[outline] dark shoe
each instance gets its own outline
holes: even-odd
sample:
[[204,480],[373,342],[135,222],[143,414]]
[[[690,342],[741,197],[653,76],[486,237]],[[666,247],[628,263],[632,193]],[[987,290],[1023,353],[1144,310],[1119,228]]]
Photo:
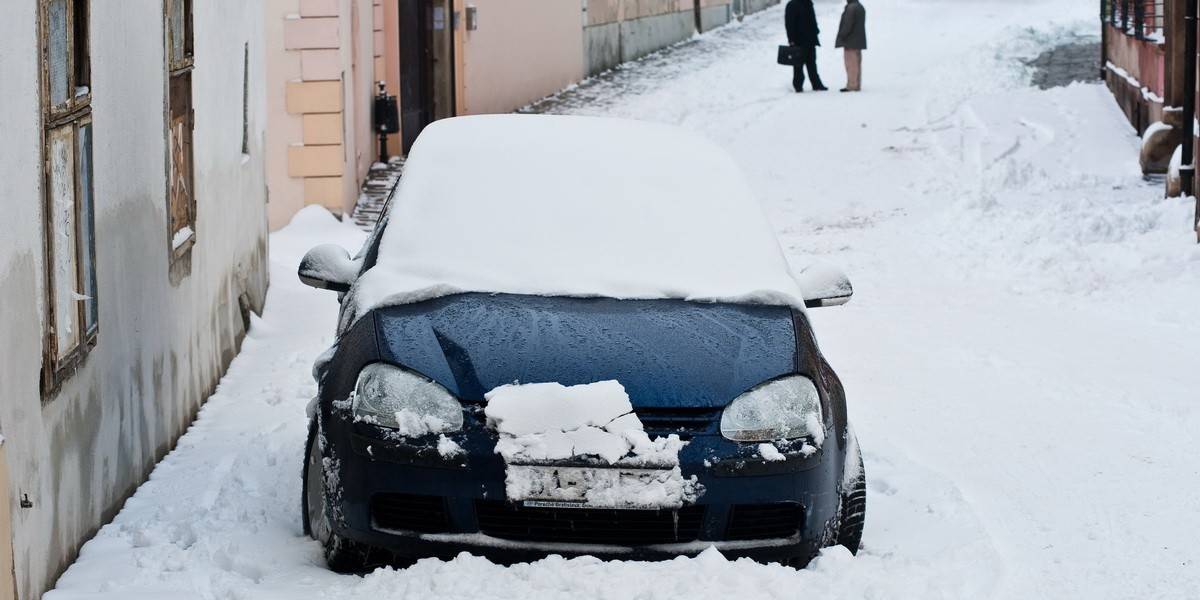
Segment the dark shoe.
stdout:
[[839,90],[840,92],[844,93],[854,91],[848,88],[843,88]]
[[803,93],[804,90],[802,89],[795,89],[795,93]]
[[813,87],[813,91],[826,91],[830,89],[825,86],[821,85],[822,86],[815,86]]

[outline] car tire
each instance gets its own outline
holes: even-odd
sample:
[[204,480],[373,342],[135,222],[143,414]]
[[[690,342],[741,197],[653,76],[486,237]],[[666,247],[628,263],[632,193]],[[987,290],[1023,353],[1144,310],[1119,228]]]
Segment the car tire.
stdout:
[[329,516],[328,497],[326,489],[322,456],[317,441],[318,426],[315,417],[310,426],[306,445],[305,460],[303,472],[302,513],[304,520],[304,532],[322,545],[327,564],[331,570],[340,573],[356,573],[366,570],[368,549],[345,538],[334,532]]
[[847,462],[846,469],[856,469],[857,475],[843,484],[840,503],[840,515],[836,543],[846,548],[853,554],[857,554],[861,545],[865,520],[867,487],[862,455],[856,439],[851,432],[849,439]]

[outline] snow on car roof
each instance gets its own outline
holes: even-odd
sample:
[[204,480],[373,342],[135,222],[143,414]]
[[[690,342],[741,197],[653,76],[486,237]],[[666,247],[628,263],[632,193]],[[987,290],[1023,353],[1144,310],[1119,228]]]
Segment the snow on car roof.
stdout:
[[494,115],[453,118],[436,122],[425,129],[411,151],[382,237],[376,265],[359,279],[352,294],[356,318],[380,306],[405,304],[462,292],[481,292],[628,299],[675,299],[803,306],[803,297],[759,203],[732,158],[707,139],[677,127],[628,120],[540,115]]

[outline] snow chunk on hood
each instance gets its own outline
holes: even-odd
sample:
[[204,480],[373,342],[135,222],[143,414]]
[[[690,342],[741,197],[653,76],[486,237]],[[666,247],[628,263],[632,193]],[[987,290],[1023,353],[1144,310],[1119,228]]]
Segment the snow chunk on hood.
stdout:
[[541,463],[567,460],[579,457],[594,457],[609,465],[670,467],[678,465],[678,451],[684,444],[676,435],[651,440],[634,411],[624,387],[617,381],[610,380],[585,385],[565,386],[558,383],[514,384],[499,387],[485,394],[487,402],[485,413],[489,426],[501,434],[495,450],[510,463]]
[[677,299],[803,306],[803,297],[762,208],[731,156],[707,139],[677,127],[626,120],[535,115],[488,115],[439,120],[424,130],[409,156],[380,246],[377,263],[359,279],[349,297],[355,320],[373,309],[466,292],[630,299]]
[[[700,494],[695,477],[685,479],[680,471],[678,453],[686,443],[674,435],[652,439],[646,434],[622,385],[616,381],[603,381],[586,385],[564,386],[558,383],[516,384],[501,386],[485,394],[487,402],[485,413],[490,427],[501,434],[495,449],[506,461],[506,495],[511,500],[544,500],[586,503],[593,506],[614,507],[677,507],[694,500]],[[562,464],[561,472],[555,472],[555,481],[577,481],[579,485],[568,483],[549,487],[538,470],[541,466]]]

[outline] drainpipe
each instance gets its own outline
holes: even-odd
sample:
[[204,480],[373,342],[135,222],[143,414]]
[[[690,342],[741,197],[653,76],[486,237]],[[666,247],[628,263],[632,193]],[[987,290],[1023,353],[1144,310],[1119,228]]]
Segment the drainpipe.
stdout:
[[1103,81],[1107,81],[1107,69],[1106,67],[1108,59],[1107,52],[1109,29],[1108,25],[1111,23],[1115,9],[1115,5],[1114,0],[1101,0],[1101,7],[1100,11],[1101,21],[1101,59],[1099,64],[1100,78]]
[[[1194,187],[1195,159],[1194,143],[1195,135],[1197,62],[1197,0],[1186,0],[1185,27],[1185,61],[1183,105],[1183,118],[1184,138],[1181,153],[1183,163],[1180,170],[1181,192],[1188,196],[1196,196]],[[1200,222],[1200,200],[1197,200],[1194,228]],[[1200,242],[1200,230],[1197,230],[1198,242]]]

